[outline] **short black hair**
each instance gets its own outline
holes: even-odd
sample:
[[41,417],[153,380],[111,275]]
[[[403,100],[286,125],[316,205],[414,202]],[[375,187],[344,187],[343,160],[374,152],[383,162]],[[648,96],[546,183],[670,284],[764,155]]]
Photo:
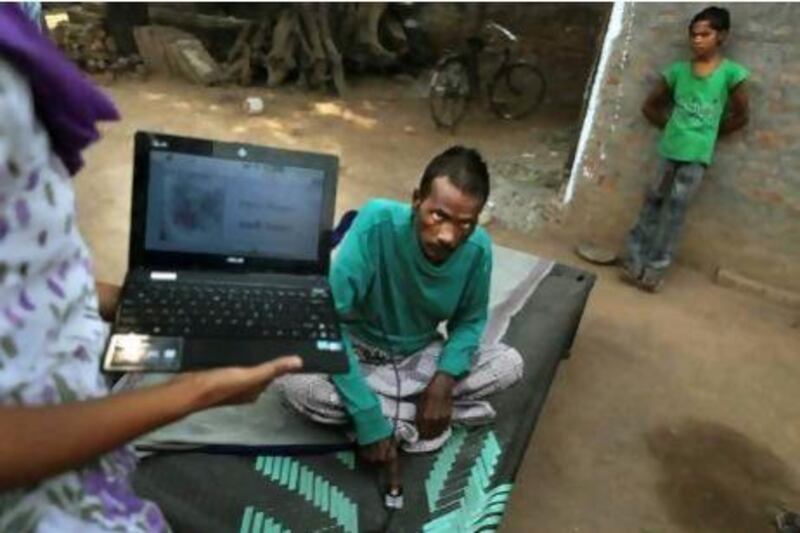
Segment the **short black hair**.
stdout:
[[490,193],[489,174],[487,166],[480,153],[473,149],[458,145],[449,148],[432,159],[426,167],[419,184],[420,199],[424,199],[430,194],[432,183],[435,178],[446,176],[453,185],[465,194],[481,199],[482,203],[486,202]]
[[724,8],[713,6],[704,9],[695,15],[692,19],[689,25],[689,31],[698,21],[707,21],[712,28],[717,31],[730,31],[730,15],[728,10]]

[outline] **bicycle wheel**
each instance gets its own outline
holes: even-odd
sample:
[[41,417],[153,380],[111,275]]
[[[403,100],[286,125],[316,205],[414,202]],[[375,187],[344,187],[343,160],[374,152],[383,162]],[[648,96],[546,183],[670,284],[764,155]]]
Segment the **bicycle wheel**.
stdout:
[[546,88],[545,78],[538,68],[528,63],[521,61],[502,66],[495,75],[490,88],[490,104],[493,111],[500,117],[508,120],[523,118],[537,109],[544,99]]
[[439,63],[434,71],[430,84],[429,99],[431,115],[435,124],[439,127],[454,128],[465,115],[470,94],[469,78],[467,68],[463,60],[458,57],[450,57],[443,60]]

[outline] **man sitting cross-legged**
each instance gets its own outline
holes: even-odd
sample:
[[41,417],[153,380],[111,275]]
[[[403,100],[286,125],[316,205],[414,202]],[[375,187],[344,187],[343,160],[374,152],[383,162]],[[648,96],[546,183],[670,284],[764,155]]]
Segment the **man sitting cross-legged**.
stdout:
[[[450,434],[451,421],[474,424],[490,421],[495,415],[489,403],[481,399],[516,382],[522,377],[523,360],[517,351],[504,345],[480,345],[487,318],[492,260],[491,237],[476,223],[490,191],[487,167],[478,152],[457,145],[436,156],[426,168],[411,205],[389,200],[371,200],[361,208],[333,263],[330,280],[338,315],[345,325],[343,330],[351,367],[349,373],[331,377],[323,375],[298,375],[285,378],[280,385],[290,406],[317,422],[331,424],[353,423],[362,457],[369,462],[388,463],[396,457],[397,441],[409,452],[431,451],[441,446]],[[446,336],[437,329],[445,322]]]

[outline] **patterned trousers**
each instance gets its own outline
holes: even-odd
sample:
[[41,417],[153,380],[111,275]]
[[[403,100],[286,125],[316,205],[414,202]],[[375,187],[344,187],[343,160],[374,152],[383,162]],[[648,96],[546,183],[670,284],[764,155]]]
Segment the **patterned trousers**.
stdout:
[[[443,341],[435,341],[420,351],[397,361],[396,366],[385,360],[390,355],[354,339],[353,344],[360,361],[360,369],[368,385],[377,393],[384,414],[395,426],[395,436],[408,453],[435,451],[444,444],[451,433],[450,427],[438,438],[421,441],[415,424],[416,400],[426,387],[437,370],[437,361],[443,346]],[[498,343],[479,347],[470,372],[455,384],[452,422],[467,425],[479,425],[492,421],[496,414],[486,397],[496,392],[507,388],[522,378],[524,361],[518,351],[506,345]],[[326,374],[296,374],[283,377],[276,382],[290,406],[316,422],[333,425],[347,425],[350,419],[336,387]]]

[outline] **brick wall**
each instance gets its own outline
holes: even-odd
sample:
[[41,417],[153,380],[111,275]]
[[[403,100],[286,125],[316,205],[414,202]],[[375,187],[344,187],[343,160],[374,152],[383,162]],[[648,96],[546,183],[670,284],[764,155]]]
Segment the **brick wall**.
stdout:
[[[800,4],[743,3],[723,5],[731,11],[732,33],[726,47],[728,56],[748,66],[753,73],[750,81],[751,119],[745,130],[719,142],[714,163],[690,210],[678,261],[711,273],[718,267],[731,268],[751,278],[788,289],[800,290],[800,31]],[[654,173],[657,161],[655,147],[659,133],[647,123],[639,111],[644,98],[658,77],[658,71],[672,61],[689,57],[686,27],[693,14],[708,4],[636,4],[624,4],[620,35],[609,45],[608,68],[597,75],[600,88],[597,110],[586,124],[591,124],[585,151],[574,172],[575,195],[569,207],[567,222],[581,238],[590,238],[608,246],[619,247],[638,212],[645,180]]]

